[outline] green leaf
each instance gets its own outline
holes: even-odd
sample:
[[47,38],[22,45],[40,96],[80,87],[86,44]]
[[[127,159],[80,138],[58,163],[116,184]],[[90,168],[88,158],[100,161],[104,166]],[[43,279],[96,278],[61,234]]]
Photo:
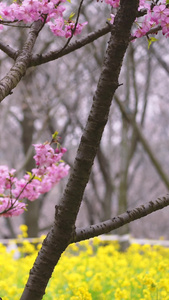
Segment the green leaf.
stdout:
[[54,140],[57,140],[58,132],[56,130],[52,136],[53,141]]
[[70,17],[69,15],[69,20],[70,20],[74,17],[75,13],[71,12]]
[[150,37],[148,40],[148,49],[149,49],[152,43],[157,41],[159,40],[153,37]]
[[166,0],[166,4],[169,4],[169,0]]
[[27,171],[28,176],[29,175],[31,181],[33,179],[35,175],[30,172]]
[[71,3],[71,0],[67,0],[67,2]]
[[27,174],[31,177],[30,178],[32,177],[32,173],[28,171],[27,170]]
[[40,181],[41,183],[42,179],[40,177],[36,176],[34,176],[34,179],[36,179]]

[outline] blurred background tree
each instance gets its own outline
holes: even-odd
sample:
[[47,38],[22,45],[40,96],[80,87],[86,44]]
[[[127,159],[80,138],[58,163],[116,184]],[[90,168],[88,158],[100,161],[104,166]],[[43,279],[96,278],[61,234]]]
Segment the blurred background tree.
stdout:
[[[126,54],[124,63],[120,77],[121,86],[116,93],[110,115],[88,184],[78,218],[78,223],[80,227],[108,219],[158,195],[166,193],[169,188],[169,121],[168,99],[169,71],[168,64],[169,58],[167,52],[169,40],[161,38],[148,49],[147,37],[143,37],[131,43]],[[71,166],[73,162],[81,134],[91,105],[91,100],[96,87],[109,34],[101,38],[77,51],[53,62],[29,69],[26,75],[12,95],[12,101],[10,96],[1,104],[0,119],[0,163],[9,165],[17,170],[19,176],[32,169],[34,163],[32,143],[43,142],[51,139],[51,135],[56,129],[61,137],[61,144],[68,149],[65,159]],[[29,204],[28,210],[22,217],[9,219],[0,218],[0,237],[16,237],[18,224],[25,223],[28,227],[28,233],[31,238],[46,232],[50,228],[54,213],[53,208],[55,203],[54,192],[52,191],[38,200]],[[168,215],[169,207],[162,211],[154,213],[147,218],[136,221],[117,230],[118,234],[131,234],[135,237],[158,238],[162,236],[169,238],[168,228],[169,224]],[[90,32],[105,25],[103,14],[108,17],[109,13],[107,5],[88,0],[81,13],[81,23],[86,19],[89,23],[83,34]],[[57,47],[64,45],[63,39],[54,37],[47,28],[40,33],[36,51],[44,53],[55,49],[57,41]],[[6,33],[2,37],[3,42],[10,44],[14,48],[18,48],[18,41],[21,47],[25,40],[24,29],[5,28]],[[11,63],[4,53],[0,52],[0,71],[2,76]],[[65,185],[66,179],[54,189],[58,196],[58,201]],[[76,11],[77,1],[73,1],[74,11]],[[158,218],[158,214],[162,215],[162,218]]]

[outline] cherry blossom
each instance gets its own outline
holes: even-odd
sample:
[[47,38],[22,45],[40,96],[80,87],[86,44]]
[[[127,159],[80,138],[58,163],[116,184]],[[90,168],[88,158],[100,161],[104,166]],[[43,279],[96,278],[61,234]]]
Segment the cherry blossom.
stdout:
[[114,22],[115,15],[114,14],[110,14],[110,24],[113,24]]
[[[60,36],[68,38],[74,35],[80,34],[87,22],[81,23],[76,24],[76,29],[75,24],[72,20],[65,20],[63,16],[66,7],[62,6],[67,0],[23,0],[21,4],[15,2],[8,6],[5,2],[0,2],[0,15],[2,20],[0,22],[0,30],[3,30],[5,21],[16,22],[31,23],[40,19],[44,20],[49,27],[52,33],[56,36]],[[140,37],[148,34],[150,29],[156,28],[156,26],[160,26],[162,28],[162,32],[167,38],[169,35],[168,19],[169,15],[169,8],[167,7],[166,0],[152,2],[148,0],[139,0],[139,11],[143,10],[144,14],[141,18],[137,19],[135,23],[137,27],[133,35],[136,37]],[[106,4],[112,6],[116,11],[120,5],[120,0],[103,0]],[[114,23],[114,14],[111,14],[110,19],[110,23]]]
[[10,197],[5,197],[1,199],[0,200],[0,215],[2,215],[6,217],[15,216],[17,216],[23,213],[26,208],[26,204],[24,203],[18,202],[20,201],[13,199],[8,198]]
[[0,166],[0,216],[10,217],[11,216],[16,216],[22,214],[26,208],[26,204],[22,202],[25,198],[31,201],[37,200],[40,195],[50,191],[59,181],[67,175],[70,167],[61,160],[63,155],[67,150],[63,148],[57,143],[58,148],[54,150],[49,142],[47,142],[43,144],[37,144],[33,145],[36,153],[34,157],[36,166],[31,172],[24,175],[23,178],[19,179],[15,177],[15,169],[9,170],[7,166]]
[[[139,2],[139,6],[138,11],[144,10],[144,16],[140,18],[137,18],[136,22],[135,23],[137,27],[133,35],[138,38],[147,35],[151,29],[158,27],[156,26],[161,26],[163,35],[164,35],[169,38],[169,9],[167,6],[166,0],[156,1],[156,3],[151,2],[147,0],[140,0]],[[104,0],[106,4],[108,4],[114,8],[118,8],[120,4],[120,0]],[[114,16],[113,14],[113,18],[111,14],[110,23],[112,23],[113,25],[114,20]]]
[[143,18],[141,26],[138,26],[138,28],[134,34],[137,38],[138,37],[145,35],[149,32],[149,30],[158,27],[156,26],[161,26],[162,30],[162,32],[167,38],[169,34],[168,18],[169,16],[169,9],[167,8],[166,1],[161,1],[160,0],[159,5],[154,5],[152,8],[149,3],[145,3],[148,1],[144,1],[144,9],[147,9],[147,14]]
[[67,0],[23,0],[21,4],[15,3],[8,5],[4,2],[0,2],[0,15],[2,19],[1,21],[0,30],[4,29],[2,25],[5,21],[18,22],[22,22],[26,24],[31,23],[40,19],[44,20],[51,30],[54,35],[58,36],[62,36],[69,37],[73,34],[80,34],[83,28],[88,22],[80,23],[76,25],[76,29],[73,33],[72,29],[74,28],[75,24],[72,20],[68,26],[68,21],[64,20],[63,15],[66,8],[62,5]]
[[109,4],[113,7],[115,8],[119,7],[120,1],[121,0],[105,0],[105,3]]
[[163,20],[162,20],[161,24],[162,28],[162,33],[167,37],[169,37],[169,16],[167,17]]

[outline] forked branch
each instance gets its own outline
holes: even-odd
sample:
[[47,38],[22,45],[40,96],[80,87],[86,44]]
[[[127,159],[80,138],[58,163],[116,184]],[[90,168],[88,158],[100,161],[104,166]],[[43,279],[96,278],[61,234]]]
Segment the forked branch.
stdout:
[[12,91],[17,85],[25,74],[28,67],[30,63],[32,51],[38,35],[40,31],[43,27],[44,23],[42,20],[38,20],[32,24],[32,26],[29,32],[28,37],[23,47],[14,64],[10,70],[7,74],[0,82],[0,102],[7,96],[12,93]]

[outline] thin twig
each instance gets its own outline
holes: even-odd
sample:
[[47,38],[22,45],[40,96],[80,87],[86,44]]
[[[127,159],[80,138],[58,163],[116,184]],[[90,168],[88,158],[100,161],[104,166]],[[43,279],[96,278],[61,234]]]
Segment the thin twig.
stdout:
[[77,28],[79,18],[82,5],[84,0],[81,0],[80,4],[78,9],[77,16],[75,23],[75,25],[73,29],[71,29],[71,35],[68,39],[67,41],[63,47],[58,53],[58,55],[62,53],[64,49],[65,50],[66,49],[70,42],[73,37],[74,34],[76,30],[76,26]]

